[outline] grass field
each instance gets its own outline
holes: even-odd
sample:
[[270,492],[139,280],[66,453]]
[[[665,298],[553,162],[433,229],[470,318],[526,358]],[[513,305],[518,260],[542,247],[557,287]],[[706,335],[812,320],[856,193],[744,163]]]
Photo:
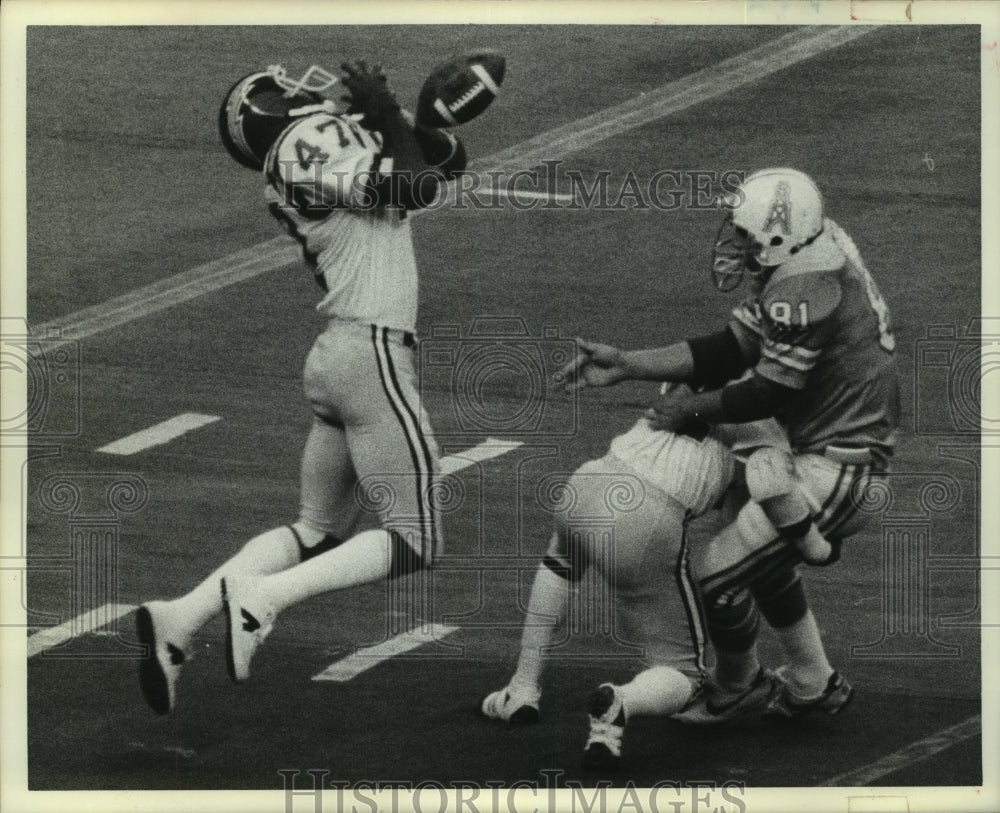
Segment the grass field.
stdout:
[[[607,169],[609,189],[662,170],[720,172],[788,164],[811,173],[825,192],[829,213],[853,235],[893,309],[904,385],[904,419],[889,504],[870,533],[852,540],[838,566],[805,574],[832,660],[856,683],[857,699],[845,716],[776,727],[751,719],[704,731],[661,720],[638,721],[628,732],[625,769],[614,783],[706,779],[791,787],[827,784],[968,720],[973,729],[922,760],[905,756],[863,785],[981,785],[979,596],[976,566],[980,504],[978,436],[964,432],[949,410],[949,373],[979,344],[963,332],[980,310],[980,38],[976,27],[884,28],[646,123],[544,157],[563,161],[554,182],[560,194],[569,192],[568,171],[589,179]],[[549,526],[532,490],[540,477],[601,454],[613,436],[631,424],[652,393],[647,387],[624,385],[579,398],[547,391],[544,430],[508,436],[524,446],[463,470],[464,500],[446,519],[447,553],[434,577],[432,621],[460,627],[442,643],[395,657],[343,684],[309,680],[333,662],[392,635],[402,623],[379,586],[320,597],[286,612],[256,660],[252,682],[234,688],[224,672],[222,623],[206,627],[181,681],[179,709],[168,719],[155,718],[138,695],[131,615],[121,616],[118,634],[83,634],[28,659],[28,767],[32,789],[281,789],[283,769],[327,768],[340,781],[538,782],[546,769],[592,785],[579,769],[587,694],[601,680],[629,673],[636,661],[586,634],[549,668],[542,727],[510,731],[476,716],[478,698],[503,683],[515,660],[521,607]],[[30,325],[71,325],[79,311],[276,237],[255,178],[227,158],[214,131],[217,105],[234,78],[259,65],[281,62],[293,70],[361,55],[386,64],[401,99],[414,100],[421,80],[439,56],[483,43],[506,53],[509,67],[502,98],[462,133],[471,157],[489,164],[492,155],[786,36],[792,28],[456,27],[443,28],[32,28],[28,36],[28,318]],[[185,591],[253,535],[296,517],[299,457],[311,416],[299,386],[302,362],[321,324],[313,310],[317,290],[301,265],[282,263],[258,275],[89,336],[67,350],[79,353],[79,374],[54,397],[47,430],[64,436],[39,436],[26,478],[29,635],[109,600],[131,605]],[[441,209],[414,220],[421,275],[420,334],[496,316],[520,319],[540,348],[580,335],[628,346],[657,344],[713,329],[735,301],[711,289],[707,257],[721,214],[710,208],[517,211],[508,204],[496,209]],[[82,533],[114,538],[116,591],[90,597],[72,577],[71,539]],[[99,453],[103,445],[182,413],[202,413],[222,419],[129,458]],[[496,431],[453,431],[453,396],[447,376],[425,381],[424,398],[446,454],[471,448]],[[922,349],[933,324],[957,329],[946,366],[931,367]],[[525,382],[500,377],[486,395],[498,410],[516,409]],[[106,489],[123,477],[145,491],[145,500],[110,511]],[[76,508],[45,494],[60,477],[76,483],[83,495]],[[903,548],[911,558],[902,571],[883,555]]]

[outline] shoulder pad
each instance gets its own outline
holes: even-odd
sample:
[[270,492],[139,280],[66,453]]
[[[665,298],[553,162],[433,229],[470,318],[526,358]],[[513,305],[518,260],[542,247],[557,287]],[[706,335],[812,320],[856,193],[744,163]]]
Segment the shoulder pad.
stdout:
[[804,327],[822,321],[835,311],[840,302],[842,294],[841,285],[835,273],[826,272],[822,273],[802,273],[779,278],[766,286],[761,297],[761,305],[764,312],[773,321],[796,327]]

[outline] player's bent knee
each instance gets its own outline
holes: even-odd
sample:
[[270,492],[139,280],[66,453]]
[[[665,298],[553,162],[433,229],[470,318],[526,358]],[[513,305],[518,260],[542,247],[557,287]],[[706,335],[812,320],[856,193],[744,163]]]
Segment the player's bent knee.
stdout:
[[295,538],[300,562],[306,561],[333,549],[344,543],[344,538],[334,534],[326,533],[303,522],[299,521],[288,526]]
[[792,537],[804,533],[812,519],[809,504],[795,476],[793,458],[787,451],[768,447],[755,451],[747,461],[746,482],[751,499],[760,505],[772,525]]
[[753,500],[758,502],[787,494],[795,488],[794,465],[792,457],[787,451],[772,447],[765,447],[754,451],[746,461],[745,474],[746,485]]

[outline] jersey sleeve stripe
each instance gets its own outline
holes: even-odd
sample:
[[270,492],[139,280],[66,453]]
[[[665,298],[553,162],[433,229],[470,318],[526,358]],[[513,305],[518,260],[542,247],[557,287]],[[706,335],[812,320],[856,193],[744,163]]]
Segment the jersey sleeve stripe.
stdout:
[[777,352],[772,348],[770,344],[765,344],[762,349],[762,355],[778,364],[788,367],[798,372],[807,373],[815,366],[816,360],[804,361],[793,356],[787,353]]
[[807,374],[763,357],[755,368],[756,373],[769,380],[789,388],[798,390],[805,389]]
[[768,344],[777,351],[783,353],[793,353],[807,359],[814,359],[819,357],[821,350],[817,349],[812,349],[798,345],[792,345],[785,343],[769,340]]

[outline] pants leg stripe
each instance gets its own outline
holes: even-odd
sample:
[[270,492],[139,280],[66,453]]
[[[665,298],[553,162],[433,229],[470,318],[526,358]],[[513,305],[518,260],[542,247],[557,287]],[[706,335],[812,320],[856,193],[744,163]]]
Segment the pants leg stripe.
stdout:
[[701,591],[704,596],[723,583],[733,583],[738,580],[737,577],[740,572],[753,567],[761,561],[765,561],[787,547],[784,541],[777,537],[772,541],[735,563],[710,575],[701,581]]
[[403,429],[417,476],[417,501],[421,534],[425,537],[424,542],[432,547],[436,538],[433,511],[429,503],[430,489],[433,473],[433,462],[416,413],[404,397],[390,353],[387,329],[372,325],[372,336],[381,381],[389,401]]
[[696,652],[696,665],[699,671],[705,671],[705,632],[702,622],[701,612],[690,570],[687,531],[688,518],[686,516],[683,527],[680,551],[677,558],[675,577],[686,615],[692,642]]
[[841,466],[839,473],[833,488],[822,505],[819,514],[813,519],[818,525],[826,514],[831,505],[836,502],[844,480],[847,466]]
[[828,518],[817,524],[822,534],[834,534],[854,513],[856,507],[852,492],[854,484],[864,477],[870,478],[870,467],[851,466],[849,475],[845,478],[846,484],[845,494],[838,504],[831,507],[831,512]]

